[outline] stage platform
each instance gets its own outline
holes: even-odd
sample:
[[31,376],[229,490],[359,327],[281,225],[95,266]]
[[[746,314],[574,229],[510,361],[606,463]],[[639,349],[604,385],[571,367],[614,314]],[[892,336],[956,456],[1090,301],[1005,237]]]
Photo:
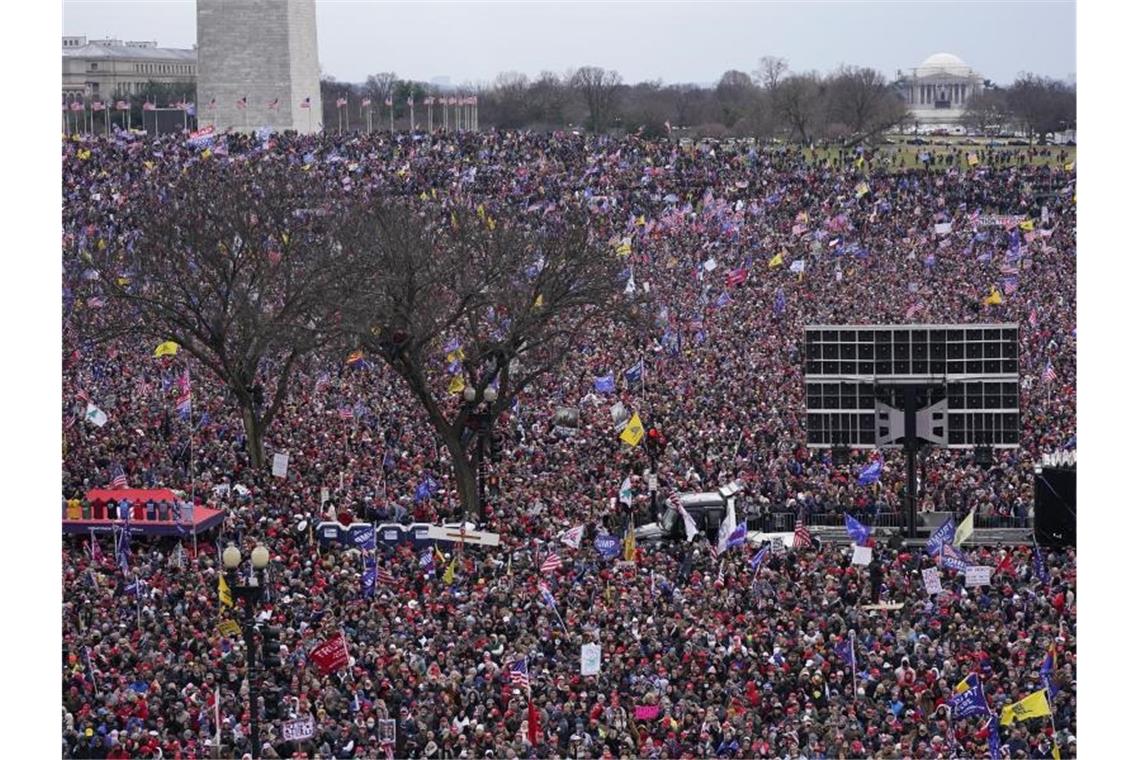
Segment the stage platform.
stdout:
[[[132,535],[167,536],[171,537],[199,535],[221,524],[225,516],[223,511],[195,505],[192,524],[170,520],[142,520],[132,519],[127,523]],[[64,533],[88,535],[93,531],[97,533],[110,533],[114,527],[123,525],[123,521],[104,519],[70,520],[64,519],[62,523]]]

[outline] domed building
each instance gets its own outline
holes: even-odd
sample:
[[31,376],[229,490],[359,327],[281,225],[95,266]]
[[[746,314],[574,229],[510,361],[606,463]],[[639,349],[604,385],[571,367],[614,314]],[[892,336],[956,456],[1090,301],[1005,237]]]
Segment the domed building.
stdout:
[[953,124],[961,117],[969,99],[983,88],[983,77],[955,55],[947,53],[937,53],[926,58],[909,76],[900,73],[900,88],[914,119],[923,124]]

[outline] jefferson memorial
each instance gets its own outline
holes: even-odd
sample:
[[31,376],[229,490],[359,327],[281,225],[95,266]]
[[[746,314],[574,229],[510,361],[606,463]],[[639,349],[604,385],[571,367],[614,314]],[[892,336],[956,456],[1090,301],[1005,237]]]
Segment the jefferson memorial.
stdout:
[[902,95],[905,99],[913,118],[922,124],[948,125],[958,122],[971,96],[982,91],[984,78],[956,56],[948,53],[936,53],[925,60],[908,75],[899,71],[899,82]]

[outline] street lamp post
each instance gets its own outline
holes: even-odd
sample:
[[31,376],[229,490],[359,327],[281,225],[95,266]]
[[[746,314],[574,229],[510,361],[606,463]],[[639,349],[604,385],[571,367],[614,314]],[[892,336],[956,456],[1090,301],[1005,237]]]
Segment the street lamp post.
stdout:
[[[463,396],[468,408],[468,413],[473,423],[476,437],[476,445],[474,461],[477,481],[477,496],[476,511],[481,521],[485,519],[485,483],[486,479],[484,454],[487,438],[493,423],[493,415],[489,407],[494,404],[498,397],[497,391],[490,387],[484,389],[481,400],[477,400],[475,388],[469,386],[464,389]],[[486,402],[486,407],[482,406],[482,402]]]
[[254,615],[256,606],[263,596],[265,588],[264,570],[268,564],[270,554],[264,545],[258,545],[251,551],[250,560],[255,573],[250,583],[239,584],[237,570],[242,560],[241,551],[235,546],[231,545],[224,550],[222,557],[228,584],[232,595],[243,602],[244,610],[241,623],[247,656],[247,670],[250,711],[250,732],[253,759],[260,757],[261,748],[258,715],[259,689],[257,659],[255,644],[256,623]]

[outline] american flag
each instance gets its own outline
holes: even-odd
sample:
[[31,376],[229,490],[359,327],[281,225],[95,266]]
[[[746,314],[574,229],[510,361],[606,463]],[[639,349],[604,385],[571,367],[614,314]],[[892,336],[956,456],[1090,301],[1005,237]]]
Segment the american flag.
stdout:
[[1030,311],[1028,320],[1031,327],[1036,328],[1038,324],[1038,319],[1036,307]]
[[144,111],[153,111],[156,109],[156,105],[151,102],[144,102],[142,109]]
[[527,661],[525,658],[512,664],[510,671],[510,677],[512,685],[529,690],[530,688]]
[[268,106],[268,110],[277,110],[279,106],[279,98],[274,98],[273,100],[269,101]]
[[558,570],[561,566],[562,562],[560,557],[555,553],[551,553],[543,562],[541,566],[541,572],[545,573]]
[[300,107],[303,109],[311,109],[311,98],[307,97],[301,102]]
[[120,464],[116,464],[112,467],[111,474],[112,478],[110,484],[111,489],[128,489],[128,484],[124,469]]
[[70,105],[70,109],[73,111],[83,111],[85,108],[83,101],[73,101]]
[[236,101],[236,107],[244,110],[247,106],[247,96],[243,96],[242,98]]
[[397,585],[397,580],[389,568],[385,566],[381,566],[377,571],[377,579],[379,583],[391,586]]
[[409,95],[406,102],[408,106],[414,106],[414,97],[410,96]]
[[362,108],[366,108],[370,107],[372,102],[370,98],[364,98],[361,102],[361,106]]
[[129,103],[126,101],[120,100],[116,102],[116,110],[124,111],[130,109]]
[[212,110],[216,108],[216,97],[212,97],[207,105],[208,110]]
[[795,524],[794,533],[793,548],[806,548],[812,546],[812,541],[810,532],[803,523],[803,513],[802,509],[798,516]]
[[343,420],[350,420],[354,418],[353,410],[348,405],[338,408],[338,416]]
[[342,97],[336,100],[336,105],[338,108],[347,106],[348,102],[347,99]]
[[435,98],[432,96],[428,96],[423,100],[424,105],[431,106],[435,104]]
[[1051,383],[1056,381],[1057,377],[1052,365],[1051,359],[1049,360],[1042,374],[1042,380],[1047,383]]
[[92,111],[104,111],[105,107],[104,103],[100,101],[93,101],[92,106]]
[[387,96],[385,100],[385,105],[391,108],[393,104],[393,100],[391,96]]

